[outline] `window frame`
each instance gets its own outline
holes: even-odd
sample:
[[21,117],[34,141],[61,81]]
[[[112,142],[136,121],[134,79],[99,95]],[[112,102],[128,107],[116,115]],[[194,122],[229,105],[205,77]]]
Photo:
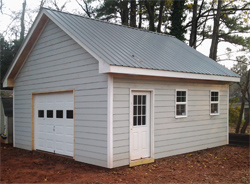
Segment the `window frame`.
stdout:
[[[209,111],[209,112],[211,116],[215,116],[220,114],[220,91],[218,90],[210,90],[210,96],[209,94],[210,99],[209,102],[210,100],[209,106],[210,104]],[[213,104],[218,104],[218,112],[216,113],[212,113],[211,110],[212,110],[211,105]],[[212,92],[218,92],[218,101],[212,101],[211,97],[212,99]]]
[[[188,90],[186,89],[176,89],[175,92],[175,118],[184,118],[188,117]],[[186,102],[177,102],[177,92],[178,92],[181,91],[185,91],[186,93]],[[177,110],[177,105],[185,105],[185,115],[177,115],[177,111],[176,108]]]

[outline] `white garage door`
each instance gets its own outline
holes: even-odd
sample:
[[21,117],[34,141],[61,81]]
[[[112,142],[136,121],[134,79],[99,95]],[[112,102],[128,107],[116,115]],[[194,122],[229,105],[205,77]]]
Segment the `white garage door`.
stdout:
[[35,119],[35,149],[69,156],[73,156],[73,128],[74,124],[73,119],[73,105],[74,101],[72,92],[67,92],[63,93],[55,93],[47,94],[35,95],[35,115],[34,113]]

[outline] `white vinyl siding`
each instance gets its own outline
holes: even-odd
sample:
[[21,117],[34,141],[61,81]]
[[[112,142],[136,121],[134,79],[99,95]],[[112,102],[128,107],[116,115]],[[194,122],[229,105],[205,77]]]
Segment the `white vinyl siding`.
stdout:
[[[185,153],[198,150],[227,144],[227,105],[228,85],[224,84],[212,83],[200,81],[171,80],[153,77],[130,77],[129,76],[122,78],[114,77],[114,98],[113,121],[114,127],[113,132],[114,146],[113,144],[114,160],[114,167],[116,167],[129,164],[129,159],[130,155],[129,150],[129,107],[130,89],[145,89],[143,90],[154,89],[154,157],[155,159],[173,155]],[[175,97],[176,89],[186,89],[188,92],[188,117],[184,118],[175,118]],[[211,89],[215,89],[220,91],[220,107],[221,109],[220,116],[210,116],[210,101],[209,101]]]
[[75,160],[97,165],[107,167],[107,75],[103,74],[99,74],[98,67],[98,61],[74,41],[56,25],[50,21],[45,28],[16,79],[14,88],[15,96],[15,124],[16,146],[17,147],[31,150],[31,94],[39,92],[56,91],[74,89],[75,129],[74,135],[75,141]]

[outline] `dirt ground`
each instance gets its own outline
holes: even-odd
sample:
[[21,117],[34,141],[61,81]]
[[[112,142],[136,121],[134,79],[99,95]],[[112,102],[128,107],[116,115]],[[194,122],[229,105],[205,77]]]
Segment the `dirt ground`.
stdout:
[[107,169],[78,162],[74,161],[73,159],[46,153],[34,151],[30,151],[14,148],[12,146],[1,145],[1,183],[250,183],[250,166],[249,161],[250,157],[249,152],[249,148],[243,147],[224,146],[195,152],[191,153],[174,156],[156,160],[155,163],[129,168],[128,166],[112,169]]

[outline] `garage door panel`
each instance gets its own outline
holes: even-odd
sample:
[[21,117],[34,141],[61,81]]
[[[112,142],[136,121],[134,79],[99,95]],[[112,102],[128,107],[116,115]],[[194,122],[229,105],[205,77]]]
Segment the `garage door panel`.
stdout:
[[65,130],[65,135],[69,136],[73,136],[73,127],[66,127]]
[[45,146],[45,142],[44,139],[38,139],[38,148],[41,148],[39,149],[43,148],[44,150]]
[[[35,149],[39,149],[42,150],[56,153],[71,156],[73,156],[73,141],[74,121],[72,116],[67,118],[67,111],[73,112],[73,104],[74,99],[73,97],[73,93],[66,92],[68,93],[63,93],[43,94],[35,96]],[[40,112],[40,118],[39,115],[39,110]]]
[[55,131],[56,135],[63,135],[64,133],[63,128],[64,130],[64,127],[59,125],[56,125],[56,127]]
[[43,133],[44,135],[45,131],[45,125],[42,124],[38,126],[38,133]]

